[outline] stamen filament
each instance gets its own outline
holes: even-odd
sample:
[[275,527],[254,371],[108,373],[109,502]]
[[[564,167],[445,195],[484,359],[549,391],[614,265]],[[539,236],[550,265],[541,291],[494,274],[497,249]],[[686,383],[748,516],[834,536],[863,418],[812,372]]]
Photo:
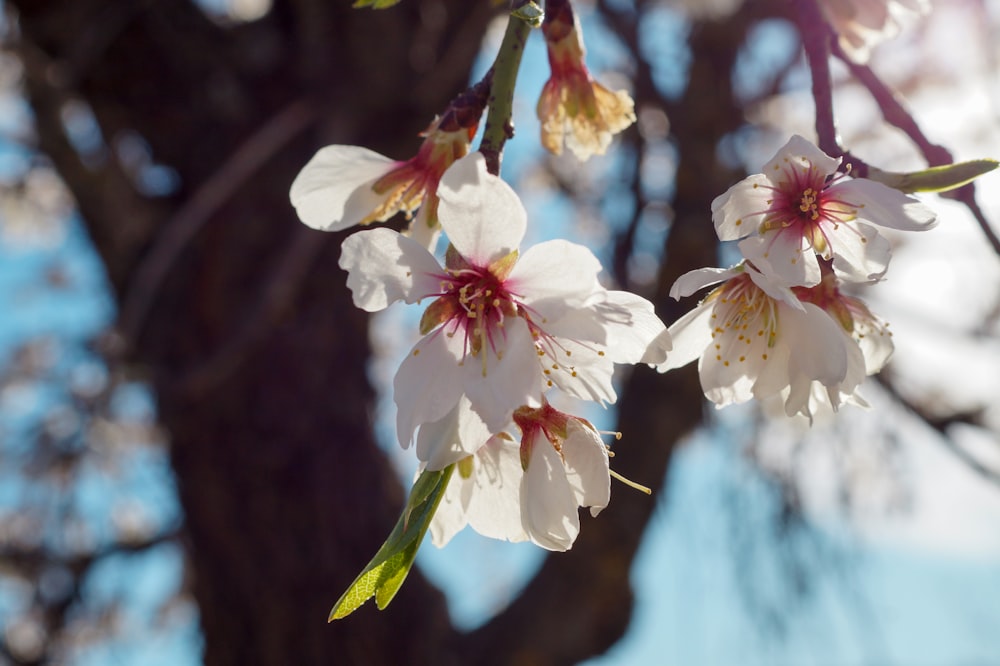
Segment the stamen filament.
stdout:
[[611,476],[626,485],[647,495],[651,495],[652,491],[651,489],[628,479],[614,471],[609,469],[609,472]]

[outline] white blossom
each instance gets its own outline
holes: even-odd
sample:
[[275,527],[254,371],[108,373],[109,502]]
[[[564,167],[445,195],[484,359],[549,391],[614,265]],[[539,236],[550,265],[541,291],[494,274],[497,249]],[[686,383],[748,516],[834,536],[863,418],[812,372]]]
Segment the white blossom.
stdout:
[[460,530],[468,525],[484,536],[515,542],[529,540],[548,550],[562,551],[570,549],[580,531],[579,507],[589,507],[595,517],[610,501],[610,477],[608,452],[598,433],[588,421],[557,411],[546,403],[537,408],[526,407],[518,408],[513,418],[521,432],[520,445],[504,432],[492,437],[472,454],[459,461],[430,527],[434,545],[443,546]]
[[[399,299],[408,303],[430,300],[421,320],[422,339],[414,346],[394,378],[398,438],[407,447],[419,425],[438,421],[455,408],[463,395],[491,432],[496,433],[509,423],[514,409],[522,405],[539,405],[544,391],[555,386],[575,397],[605,403],[617,399],[611,382],[614,363],[662,363],[670,344],[668,334],[648,301],[629,293],[605,290],[597,280],[601,264],[587,248],[560,239],[538,244],[521,255],[518,249],[526,228],[526,214],[517,196],[501,179],[487,173],[483,157],[478,152],[457,162],[442,178],[439,188],[439,219],[451,243],[443,267],[429,252],[414,241],[385,228],[359,232],[344,241],[340,264],[346,271],[356,306],[374,312]],[[441,457],[428,450],[424,453],[441,465],[453,463],[460,451]]]
[[821,277],[818,256],[831,261],[833,269],[841,279],[854,282],[867,282],[879,279],[886,271],[891,253],[888,242],[871,224],[902,230],[916,231],[928,229],[936,223],[935,213],[914,198],[874,181],[854,178],[836,172],[841,160],[830,157],[802,137],[794,135],[765,166],[763,173],[749,176],[715,199],[712,205],[713,219],[719,238],[724,241],[745,238],[739,245],[744,257],[761,272],[787,285],[816,285]]
[[433,249],[440,232],[437,216],[437,189],[441,176],[458,159],[468,153],[472,134],[475,128],[446,131],[439,128],[439,121],[435,121],[423,134],[425,138],[417,154],[407,161],[396,161],[363,147],[347,145],[333,145],[321,148],[303,168],[293,182],[290,191],[290,199],[302,222],[313,228],[325,231],[336,231],[359,225],[384,221],[401,211],[410,219],[419,208],[419,212],[410,225],[409,232],[421,245]]
[[859,346],[823,308],[800,298],[790,289],[772,281],[746,263],[731,269],[702,269],[685,274],[673,286],[671,295],[676,298],[693,293],[703,287],[722,281],[700,304],[670,327],[674,348],[666,362],[657,367],[662,372],[683,366],[697,358],[702,387],[707,397],[719,407],[756,398],[763,399],[782,394],[787,415],[799,413],[809,415],[810,397],[815,388],[826,391],[837,405],[854,392],[865,376],[865,359]]

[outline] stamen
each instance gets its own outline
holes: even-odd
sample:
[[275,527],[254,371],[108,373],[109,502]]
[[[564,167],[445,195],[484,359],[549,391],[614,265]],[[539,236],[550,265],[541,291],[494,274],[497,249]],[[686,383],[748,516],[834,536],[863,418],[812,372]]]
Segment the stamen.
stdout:
[[614,471],[609,469],[610,476],[625,484],[626,485],[647,495],[652,495],[652,489],[632,481]]

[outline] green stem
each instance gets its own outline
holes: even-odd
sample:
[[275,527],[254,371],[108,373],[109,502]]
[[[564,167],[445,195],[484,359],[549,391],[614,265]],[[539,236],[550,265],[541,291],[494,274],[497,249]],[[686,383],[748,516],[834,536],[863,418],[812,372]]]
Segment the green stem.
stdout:
[[513,0],[507,27],[493,66],[493,79],[490,96],[488,102],[489,108],[483,137],[479,150],[485,155],[488,172],[499,176],[504,145],[514,134],[512,115],[513,98],[516,80],[527,38],[533,26],[529,16],[540,16],[541,11],[537,4],[531,0]]

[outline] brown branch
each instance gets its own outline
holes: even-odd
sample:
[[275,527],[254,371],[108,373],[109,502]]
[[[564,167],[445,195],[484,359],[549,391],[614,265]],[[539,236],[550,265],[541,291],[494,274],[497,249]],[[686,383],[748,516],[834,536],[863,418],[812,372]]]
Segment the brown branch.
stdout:
[[[844,53],[838,43],[834,42],[832,54],[846,64],[853,77],[862,83],[876,101],[885,120],[905,133],[918,148],[930,166],[950,164],[955,160],[949,150],[930,141],[898,95],[875,74],[869,66],[854,62]],[[975,185],[971,183],[963,187],[943,195],[954,199],[964,204],[971,212],[984,235],[996,254],[1000,256],[1000,239],[982,210],[975,198]]]
[[812,78],[812,94],[815,104],[816,120],[815,125],[819,142],[819,148],[831,156],[838,156],[843,153],[838,141],[833,112],[832,93],[832,82],[829,64],[831,43],[836,41],[833,32],[827,24],[815,0],[796,0],[796,20]]

